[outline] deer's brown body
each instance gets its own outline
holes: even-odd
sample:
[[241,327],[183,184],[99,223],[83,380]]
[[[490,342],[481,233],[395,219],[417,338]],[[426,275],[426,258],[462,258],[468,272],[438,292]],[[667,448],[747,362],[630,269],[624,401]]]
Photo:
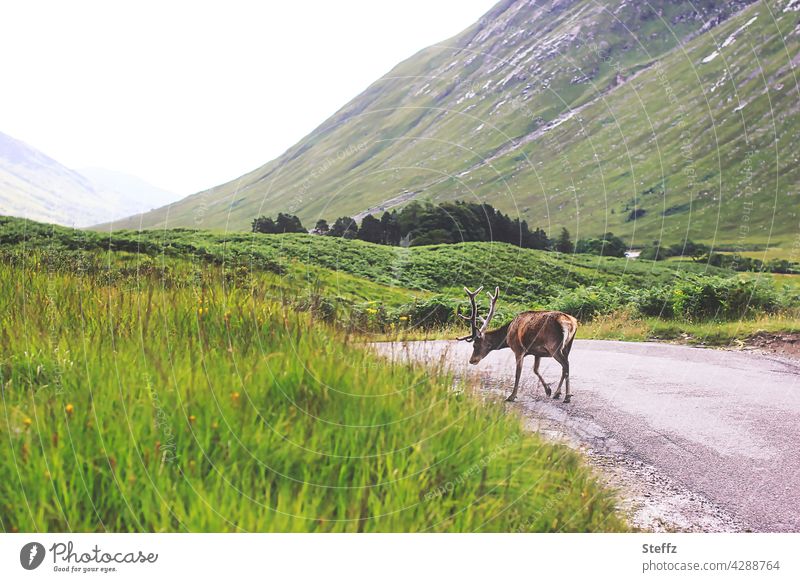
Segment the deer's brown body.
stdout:
[[470,359],[470,364],[477,364],[491,351],[508,347],[514,352],[516,361],[516,375],[514,388],[507,400],[514,401],[517,395],[524,357],[530,355],[535,357],[534,372],[543,385],[547,396],[551,396],[551,390],[539,372],[540,358],[545,357],[553,357],[562,366],[562,376],[553,398],[560,398],[561,387],[566,381],[565,403],[570,402],[569,365],[568,358],[578,325],[577,319],[569,315],[558,311],[531,311],[520,313],[508,324],[495,330],[487,331],[488,325],[494,313],[495,304],[499,295],[499,288],[491,298],[490,311],[481,328],[477,327],[477,310],[475,299],[480,289],[473,293],[465,288],[472,304],[472,313],[469,317],[461,316],[471,322],[471,335],[461,338],[473,342],[473,353]]

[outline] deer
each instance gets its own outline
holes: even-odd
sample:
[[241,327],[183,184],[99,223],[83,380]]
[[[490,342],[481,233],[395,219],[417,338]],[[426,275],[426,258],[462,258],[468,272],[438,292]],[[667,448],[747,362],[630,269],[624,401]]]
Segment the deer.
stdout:
[[569,373],[569,356],[578,325],[577,320],[572,316],[559,311],[527,311],[520,313],[509,323],[497,329],[489,331],[488,327],[493,317],[500,290],[496,286],[494,295],[487,291],[490,301],[489,312],[478,327],[478,312],[476,298],[483,288],[481,285],[475,292],[463,287],[471,303],[471,312],[469,316],[459,313],[459,317],[469,322],[471,331],[469,335],[456,339],[473,343],[473,352],[469,360],[469,364],[476,365],[492,351],[511,347],[516,357],[516,372],[514,388],[507,401],[512,402],[516,400],[524,357],[532,354],[535,358],[533,371],[544,386],[546,397],[551,396],[551,390],[539,371],[541,357],[552,357],[561,365],[562,375],[553,398],[560,399],[562,384],[566,383],[566,390],[563,402],[568,404],[571,399]]

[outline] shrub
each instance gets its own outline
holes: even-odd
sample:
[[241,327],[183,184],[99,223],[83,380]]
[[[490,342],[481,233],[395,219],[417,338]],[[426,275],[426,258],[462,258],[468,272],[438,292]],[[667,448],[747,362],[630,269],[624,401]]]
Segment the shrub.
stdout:
[[671,290],[672,289],[663,287],[650,287],[641,289],[631,294],[631,302],[638,312],[644,316],[655,317],[670,318],[674,315]]
[[581,254],[591,254],[603,256],[620,257],[624,257],[627,246],[623,240],[609,232],[604,234],[601,238],[595,238],[581,239],[576,243],[575,252]]
[[680,282],[674,288],[672,294],[672,302],[675,315],[692,320],[717,319],[733,319],[743,317],[756,312],[769,313],[774,312],[780,304],[778,294],[770,287],[755,280],[727,279],[719,277],[704,277]]
[[454,321],[456,312],[460,302],[446,297],[442,295],[437,295],[424,300],[416,300],[412,303],[405,306],[401,307],[397,315],[408,317],[408,323],[414,326],[426,328],[439,327],[443,326]]
[[627,290],[618,287],[610,288],[595,286],[588,286],[564,291],[555,298],[550,304],[552,308],[570,314],[582,321],[587,321],[600,314],[609,313],[620,307],[622,297],[628,294]]

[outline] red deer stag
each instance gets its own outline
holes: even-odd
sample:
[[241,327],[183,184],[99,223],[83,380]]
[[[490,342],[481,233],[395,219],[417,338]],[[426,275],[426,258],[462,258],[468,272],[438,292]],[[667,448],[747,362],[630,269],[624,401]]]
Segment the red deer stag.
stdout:
[[473,342],[473,352],[469,362],[474,365],[479,363],[489,352],[510,347],[516,356],[516,377],[513,391],[507,400],[514,401],[517,395],[524,357],[532,354],[535,358],[533,371],[542,383],[547,396],[551,396],[551,390],[539,372],[540,361],[542,357],[553,357],[562,367],[561,379],[553,398],[560,398],[562,385],[566,380],[565,404],[571,400],[568,358],[577,329],[578,323],[574,317],[558,311],[529,311],[518,314],[510,323],[495,330],[488,331],[489,324],[495,312],[496,303],[499,296],[499,288],[496,287],[494,295],[487,292],[490,298],[489,312],[479,329],[477,321],[478,313],[476,298],[483,286],[472,292],[464,286],[471,304],[471,316],[458,315],[470,323],[471,331],[470,335],[458,339]]

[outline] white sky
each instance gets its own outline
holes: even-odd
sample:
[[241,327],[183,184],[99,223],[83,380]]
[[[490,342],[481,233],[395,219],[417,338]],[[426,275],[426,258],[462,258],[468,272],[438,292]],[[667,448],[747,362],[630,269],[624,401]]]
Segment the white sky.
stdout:
[[188,194],[231,180],[281,154],[395,64],[428,45],[445,40],[472,24],[491,8],[496,0],[389,0],[284,1],[193,3],[136,1],[63,1],[18,0],[0,3],[0,130],[25,142],[72,168],[93,166],[126,172],[178,193]]

